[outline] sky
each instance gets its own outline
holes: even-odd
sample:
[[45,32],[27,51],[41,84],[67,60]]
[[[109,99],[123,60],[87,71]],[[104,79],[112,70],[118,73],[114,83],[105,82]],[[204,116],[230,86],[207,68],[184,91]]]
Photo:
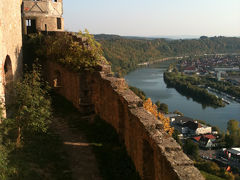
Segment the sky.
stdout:
[[200,35],[213,36],[240,36],[240,0],[63,0],[64,8],[65,30],[72,31],[78,31],[87,28],[91,34],[115,34],[127,36],[168,36],[191,35],[202,36]]

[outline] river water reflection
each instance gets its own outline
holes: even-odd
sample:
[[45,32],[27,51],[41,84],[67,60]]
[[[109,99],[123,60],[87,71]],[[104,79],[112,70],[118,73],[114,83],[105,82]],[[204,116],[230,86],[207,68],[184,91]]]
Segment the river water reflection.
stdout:
[[235,119],[240,121],[240,103],[234,102],[222,108],[215,109],[211,107],[204,107],[200,104],[194,101],[190,98],[185,97],[180,94],[173,88],[168,88],[164,82],[163,77],[163,73],[166,69],[166,63],[161,63],[154,67],[142,68],[129,73],[125,78],[129,85],[139,88],[145,92],[147,96],[151,98],[153,102],[160,100],[160,102],[168,104],[170,113],[174,111],[174,110],[178,110],[186,116],[196,119],[204,120],[208,123],[214,126],[218,126],[220,128],[225,131],[227,126],[227,121],[231,119]]

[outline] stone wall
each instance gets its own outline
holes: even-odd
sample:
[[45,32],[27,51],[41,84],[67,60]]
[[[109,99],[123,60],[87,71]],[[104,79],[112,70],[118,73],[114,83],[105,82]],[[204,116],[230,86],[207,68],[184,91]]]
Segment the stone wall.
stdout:
[[5,85],[8,83],[7,80],[12,80],[18,78],[21,72],[22,60],[22,43],[21,8],[21,1],[19,0],[10,0],[12,1],[4,0],[0,0],[0,100],[4,99],[5,95],[5,89],[6,91]]
[[57,64],[52,62],[47,62],[47,67],[48,79],[51,85],[54,86],[57,92],[65,97],[70,101],[83,113],[87,110],[94,109],[95,113],[108,123],[113,126],[125,144],[127,151],[142,179],[151,180],[156,179],[171,180],[182,179],[180,180],[195,179],[201,180],[204,179],[198,170],[193,166],[193,162],[184,154],[180,147],[173,138],[168,135],[163,129],[163,124],[142,107],[143,102],[129,89],[124,79],[117,78],[110,76],[111,68],[107,65],[99,66],[96,71],[92,73],[88,72],[76,73],[71,72]]
[[[37,1],[29,0],[24,0],[23,3],[23,21],[24,33],[27,34],[27,27],[26,20],[35,20],[36,24],[35,30],[40,31],[63,31],[64,29],[64,19],[62,18],[63,12],[63,7],[62,0],[58,0],[57,2],[53,2],[52,0],[41,0]],[[61,23],[60,29],[57,24],[57,18],[61,21],[60,25]]]

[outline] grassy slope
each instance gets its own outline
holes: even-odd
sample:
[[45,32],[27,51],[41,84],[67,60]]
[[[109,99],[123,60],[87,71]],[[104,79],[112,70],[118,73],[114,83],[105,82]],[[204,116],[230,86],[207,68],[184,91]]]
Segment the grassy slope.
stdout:
[[204,171],[201,171],[201,173],[206,179],[207,180],[224,180],[224,179],[214,175],[208,173]]

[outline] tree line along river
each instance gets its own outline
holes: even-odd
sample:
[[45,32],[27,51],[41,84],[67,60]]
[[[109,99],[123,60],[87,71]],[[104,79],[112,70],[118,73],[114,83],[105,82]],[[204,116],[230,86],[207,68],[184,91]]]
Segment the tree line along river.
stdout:
[[173,112],[174,110],[178,110],[186,116],[190,117],[194,119],[204,120],[208,123],[214,126],[218,126],[221,130],[226,131],[227,124],[228,120],[233,119],[240,121],[240,103],[235,102],[233,101],[229,104],[224,107],[216,108],[210,107],[206,107],[199,103],[194,101],[190,98],[184,96],[179,93],[173,88],[168,88],[163,79],[163,74],[164,72],[172,61],[165,61],[165,62],[154,64],[144,68],[140,68],[136,70],[131,72],[125,76],[125,78],[129,85],[139,88],[145,92],[147,96],[151,98],[153,102],[159,101],[162,103],[168,104],[169,112]]

